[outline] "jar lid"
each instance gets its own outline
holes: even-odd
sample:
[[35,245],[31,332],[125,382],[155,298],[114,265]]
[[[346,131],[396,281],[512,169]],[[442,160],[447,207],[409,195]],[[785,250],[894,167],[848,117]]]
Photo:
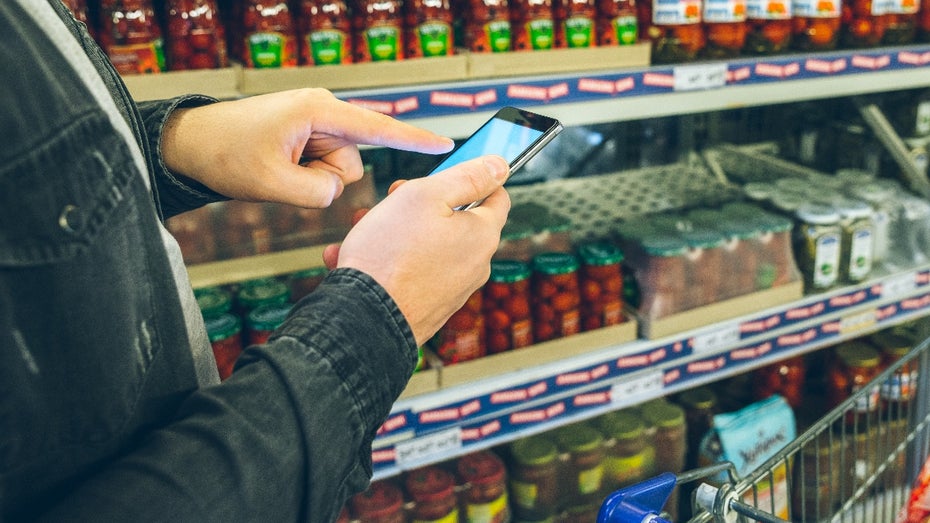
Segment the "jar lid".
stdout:
[[651,256],[666,257],[681,256],[686,252],[687,246],[681,239],[673,236],[664,235],[647,238],[642,241],[642,246],[646,253]]
[[272,278],[266,278],[268,279],[254,280],[244,283],[237,295],[237,300],[240,305],[247,309],[253,309],[260,305],[270,303],[285,303],[289,298],[289,289],[284,283]]
[[731,202],[726,204],[722,207],[722,211],[728,215],[733,216],[737,216],[750,217],[755,216],[762,212],[762,208],[755,204],[738,201],[736,202]]
[[497,260],[492,260],[490,265],[491,271],[489,280],[496,283],[514,283],[528,279],[531,273],[529,265],[518,260],[502,259]]
[[563,451],[570,452],[585,452],[597,449],[603,444],[603,435],[596,429],[590,425],[582,423],[561,427],[556,434],[558,445]]
[[776,180],[774,184],[780,194],[784,194],[786,192],[792,192],[798,194],[806,194],[810,189],[810,181],[795,177],[785,177]]
[[633,412],[625,411],[616,411],[601,416],[598,420],[599,427],[605,436],[619,440],[628,440],[637,438],[641,436],[645,430],[645,424],[641,417]]
[[743,190],[747,197],[756,201],[765,201],[771,199],[776,194],[777,190],[776,186],[774,184],[766,182],[752,182],[744,185]]
[[533,269],[541,273],[549,275],[564,274],[578,270],[578,260],[573,254],[560,252],[544,252],[533,257]]
[[485,485],[498,483],[504,480],[506,472],[505,466],[500,458],[494,452],[488,451],[480,451],[465,455],[458,460],[457,465],[457,470],[459,475],[464,482],[476,485]]
[[453,496],[454,482],[453,476],[448,472],[437,466],[427,466],[422,468],[411,471],[407,476],[405,482],[406,489],[408,493],[415,502],[428,502],[441,500]]
[[721,219],[718,223],[723,235],[730,237],[734,237],[738,239],[750,239],[759,236],[762,227],[759,219],[747,219],[747,217],[742,217],[726,213],[721,215]]
[[838,185],[849,187],[870,183],[875,180],[875,175],[863,169],[851,168],[841,168],[835,171],[835,176],[839,181]]
[[712,209],[694,209],[687,213],[686,218],[693,223],[707,227],[711,227],[719,223],[723,218],[723,211]]
[[870,346],[860,342],[853,342],[840,345],[836,349],[836,354],[843,362],[847,366],[868,368],[877,367],[880,363],[880,357],[878,352]]
[[842,218],[854,220],[872,217],[872,207],[865,202],[860,200],[844,198],[834,200],[833,205]]
[[755,223],[759,225],[762,230],[768,232],[783,232],[790,231],[793,227],[793,222],[787,217],[772,213],[766,212],[762,212],[756,216]]
[[603,242],[593,242],[584,244],[579,247],[579,255],[585,265],[600,266],[616,264],[624,261],[624,256],[618,247],[611,243],[602,241]]
[[887,185],[875,182],[868,183],[854,186],[851,191],[852,195],[856,197],[871,203],[879,203],[888,200],[894,196],[894,190]]
[[225,313],[218,315],[205,318],[205,325],[210,343],[226,339],[236,334],[241,331],[241,322],[238,317],[230,313]]
[[289,279],[293,280],[297,279],[312,278],[321,277],[327,275],[329,271],[328,267],[322,266],[317,266],[294,272],[289,275]]
[[690,249],[712,249],[720,246],[727,240],[722,234],[706,229],[699,229],[681,233],[682,237]]
[[508,220],[501,232],[501,240],[510,241],[515,241],[530,238],[534,233],[533,228],[528,224],[521,222]]
[[363,516],[375,520],[391,515],[401,513],[403,502],[403,495],[401,489],[389,481],[378,481],[371,484],[368,489],[352,497],[350,503],[357,516]]
[[220,287],[210,287],[194,290],[195,298],[203,316],[206,317],[219,315],[230,311],[231,307],[231,298],[230,293]]
[[556,445],[549,439],[543,436],[532,436],[515,441],[511,444],[510,449],[514,460],[520,464],[528,466],[534,466],[545,465],[554,462],[558,453]]
[[636,220],[625,221],[616,225],[616,233],[621,239],[629,241],[640,240],[655,234],[655,227],[649,221],[642,219],[634,219]]
[[821,204],[807,203],[798,208],[796,214],[798,218],[807,223],[815,225],[832,225],[839,222],[840,216],[836,210],[830,206]]
[[698,387],[684,392],[679,397],[679,401],[689,408],[700,410],[705,410],[713,408],[717,403],[718,399],[716,394],[710,387]]
[[807,198],[801,195],[793,193],[782,193],[772,197],[772,203],[775,208],[785,213],[790,214],[796,213],[807,201]]
[[653,425],[659,428],[673,428],[685,424],[685,415],[684,411],[681,407],[667,402],[654,404],[643,410],[643,416]]
[[280,326],[287,317],[294,305],[286,303],[284,304],[270,304],[262,305],[249,312],[248,317],[248,323],[251,329],[262,331],[270,331]]
[[883,352],[896,358],[899,358],[909,353],[914,345],[914,340],[908,336],[888,330],[873,334],[871,337],[872,343]]

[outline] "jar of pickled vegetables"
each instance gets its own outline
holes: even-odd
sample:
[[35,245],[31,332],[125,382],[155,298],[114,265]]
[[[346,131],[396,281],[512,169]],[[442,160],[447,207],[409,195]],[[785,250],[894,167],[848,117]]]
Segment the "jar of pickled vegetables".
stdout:
[[166,70],[166,64],[162,31],[150,0],[101,0],[99,7],[99,27],[98,36],[101,46],[106,52],[115,69],[121,74],[159,73]]
[[512,46],[514,51],[543,50],[555,48],[555,29],[554,8],[552,0],[509,0],[511,21]]
[[509,447],[511,459],[509,482],[512,508],[516,519],[522,521],[545,521],[555,516],[557,510],[560,489],[559,475],[558,451],[554,442],[544,436],[533,436],[513,442]]
[[721,263],[723,268],[730,267],[737,269],[730,271],[725,271],[720,283],[718,297],[723,300],[751,293],[771,285],[771,278],[760,272],[760,251],[757,240],[761,234],[759,227],[753,220],[740,220],[726,213],[721,213],[722,220],[718,224],[724,240]]
[[482,311],[483,297],[482,289],[478,289],[469,297],[464,306],[454,313],[437,333],[433,340],[433,346],[436,353],[445,364],[449,365],[482,357],[486,355],[486,342],[485,319]]
[[651,42],[651,55],[653,63],[659,64],[687,62],[696,59],[703,50],[706,44],[704,29],[702,25],[702,2],[698,0],[679,0],[675,1],[645,0],[636,3],[641,34]]
[[874,227],[872,218],[873,212],[871,206],[859,200],[841,199],[835,201],[834,205],[841,216],[840,224],[842,229],[840,268],[840,273],[849,283],[858,283],[864,281],[871,273],[873,265],[874,239]]
[[595,21],[597,14],[595,0],[555,0],[554,4],[555,34],[556,47],[563,48],[588,48],[596,45]]
[[842,44],[846,47],[857,48],[874,47],[879,45],[883,40],[888,18],[886,11],[887,2],[883,0],[844,0],[841,7],[842,19]]
[[792,47],[802,51],[819,51],[835,49],[839,41],[841,26],[841,0],[792,0],[793,25],[792,32]]
[[[678,473],[684,470],[686,459],[686,446],[687,442],[685,413],[683,407],[667,402],[654,402],[643,408],[642,412],[648,423],[655,427],[654,443],[656,448],[656,467],[658,471]],[[678,497],[679,487],[675,487],[664,509],[672,515],[671,521],[676,521],[678,517]]]
[[640,482],[650,477],[654,472],[654,449],[646,439],[644,422],[641,417],[630,411],[619,411],[606,414],[597,419],[598,427],[605,436],[604,481],[607,492]]
[[818,204],[805,204],[795,213],[799,223],[797,229],[796,254],[798,258],[798,264],[805,278],[808,291],[819,291],[831,288],[838,283],[840,259],[842,249],[842,230],[840,226],[840,215],[832,207]]
[[756,400],[765,399],[775,394],[781,395],[792,408],[799,409],[804,401],[805,365],[804,358],[799,356],[786,359],[763,367],[753,372],[753,395]]
[[636,15],[636,0],[597,0],[596,4],[597,8],[596,29],[598,47],[599,46],[634,45],[639,39],[638,25]]
[[450,0],[408,0],[404,5],[405,17],[404,32],[405,58],[448,56],[454,54],[453,29],[454,18]]
[[227,66],[227,56],[225,30],[220,17],[216,0],[167,0],[167,61],[169,69],[174,70],[221,68]]
[[706,43],[702,55],[709,58],[732,58],[738,56],[745,45],[748,27],[746,22],[747,18],[746,10],[747,4],[746,0],[704,0],[702,17],[706,38]]
[[351,38],[351,17],[346,0],[300,0],[299,5],[298,27],[300,34],[300,46],[301,62],[306,65],[334,65],[352,63]]
[[[869,423],[868,417],[878,409],[880,396],[880,385],[871,383],[881,371],[881,358],[877,350],[863,342],[854,341],[843,343],[837,346],[834,353],[834,360],[828,369],[826,386],[828,400],[831,407],[835,407],[856,393],[858,400],[845,412],[845,422],[847,427],[854,430],[864,430]],[[874,425],[874,419],[870,421]]]
[[502,460],[494,453],[490,451],[479,451],[464,456],[458,460],[456,467],[459,476],[465,484],[462,495],[462,504],[466,521],[474,523],[503,523],[510,520],[510,511],[507,492],[507,472]]
[[436,522],[458,522],[458,506],[457,499],[454,489],[454,477],[440,466],[431,465],[410,472],[405,479],[406,491],[410,497],[413,504],[410,513],[412,521],[419,523]]
[[719,299],[722,282],[726,268],[723,264],[725,237],[720,233],[708,228],[695,228],[690,231],[684,232],[682,236],[688,247],[686,255],[688,280],[687,292],[684,296],[686,308],[693,308],[715,303]]
[[623,310],[623,282],[621,264],[624,258],[622,253],[615,245],[605,242],[595,242],[582,245],[578,251],[581,262],[579,281],[581,292],[581,321],[583,330],[591,330],[625,322]]
[[571,253],[542,253],[533,257],[532,298],[534,341],[541,342],[576,334],[580,331],[580,293],[578,277],[579,260]]
[[759,55],[773,55],[785,52],[791,46],[792,24],[792,5],[791,0],[746,0],[747,33],[743,51],[748,54]]
[[491,273],[488,281],[483,288],[483,311],[487,334],[486,340],[488,352],[494,354],[528,346],[533,343],[532,326],[532,314],[530,300],[530,282],[531,270],[528,264],[515,260],[493,260],[491,264]]
[[374,482],[363,492],[350,497],[349,506],[355,518],[360,523],[406,523],[407,519],[403,506],[404,501],[401,489],[389,481],[382,480]]
[[462,41],[471,52],[482,53],[509,52],[512,48],[512,29],[509,4],[508,0],[471,0],[461,2],[460,15],[464,21]]
[[246,0],[241,26],[244,40],[242,60],[247,68],[277,68],[296,67],[298,63],[298,35],[287,1]]
[[232,374],[235,363],[243,349],[242,338],[242,329],[241,322],[238,317],[230,313],[222,314],[205,318],[205,325],[217,366],[220,379],[225,380]]
[[353,48],[355,56],[354,61],[359,63],[377,61],[395,61],[404,59],[403,36],[403,3],[399,0],[360,0],[353,16],[354,41]]
[[275,329],[281,325],[287,317],[293,307],[289,302],[284,304],[264,305],[250,311],[247,317],[247,321],[248,343],[253,345],[265,343]]

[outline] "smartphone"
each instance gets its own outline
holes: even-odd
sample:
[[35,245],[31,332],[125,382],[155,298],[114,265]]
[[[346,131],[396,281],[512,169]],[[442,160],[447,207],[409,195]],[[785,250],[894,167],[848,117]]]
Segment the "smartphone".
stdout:
[[[514,107],[505,107],[500,110],[467,139],[444,157],[427,175],[431,175],[464,161],[488,154],[500,155],[509,162],[511,174],[520,168],[556,136],[563,128],[560,122],[553,118]],[[478,205],[480,201],[458,208],[464,210]]]

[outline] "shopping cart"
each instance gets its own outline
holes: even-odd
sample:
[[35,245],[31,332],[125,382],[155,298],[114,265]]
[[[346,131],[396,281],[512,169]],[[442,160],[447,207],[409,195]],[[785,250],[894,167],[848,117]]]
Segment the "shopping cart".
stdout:
[[[712,478],[712,483],[702,482],[692,496],[693,516],[689,523],[784,522],[894,523],[897,514],[907,503],[914,480],[930,451],[930,338],[893,364],[753,471],[740,478],[730,463],[724,463],[679,474],[667,473],[613,493],[602,503],[597,523],[667,523],[662,510],[676,485]],[[881,401],[866,415],[860,414],[880,393],[902,401]]]

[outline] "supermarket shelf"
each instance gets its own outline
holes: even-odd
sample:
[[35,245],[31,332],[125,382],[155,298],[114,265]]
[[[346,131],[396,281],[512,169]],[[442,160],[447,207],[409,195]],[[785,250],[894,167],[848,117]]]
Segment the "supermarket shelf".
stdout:
[[375,440],[373,456],[376,479],[392,476],[400,472],[517,439],[612,410],[631,406],[688,388],[741,373],[784,358],[800,354],[925,315],[930,314],[930,265],[879,277],[868,282],[809,297],[800,301],[657,340],[641,340],[585,347],[582,338],[573,349],[575,355],[547,363],[527,366],[518,372],[487,376],[425,394],[399,400]]
[[322,254],[325,246],[320,245],[264,254],[192,265],[187,268],[192,287],[196,289],[231,284],[259,278],[277,276],[295,272],[309,268],[323,266]]

